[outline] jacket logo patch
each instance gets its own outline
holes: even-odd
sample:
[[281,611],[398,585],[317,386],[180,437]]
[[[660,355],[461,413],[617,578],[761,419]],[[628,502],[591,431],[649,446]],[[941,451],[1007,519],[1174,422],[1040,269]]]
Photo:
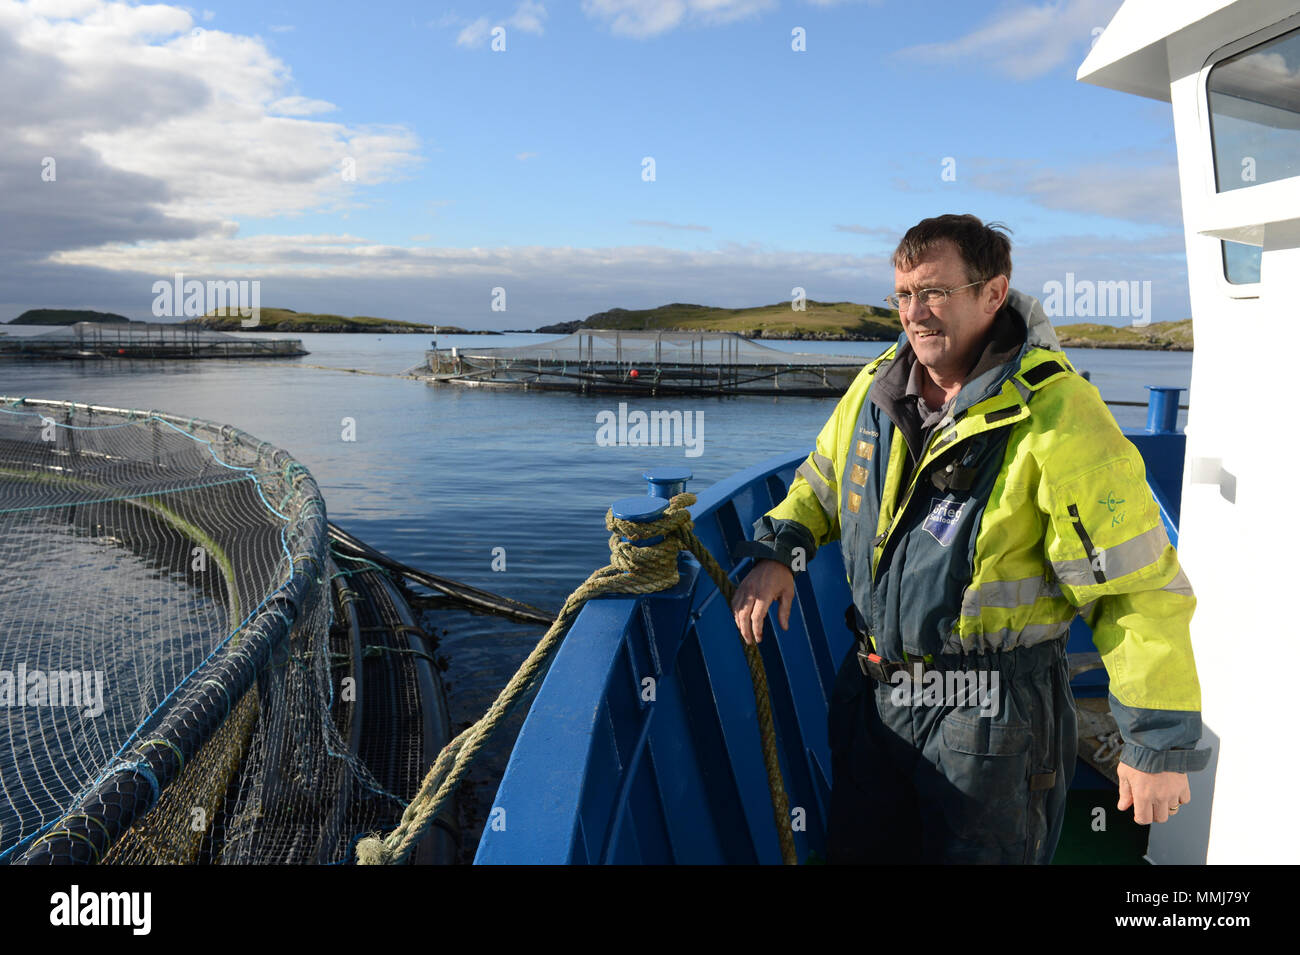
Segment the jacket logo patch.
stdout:
[[942,546],[948,546],[952,543],[963,510],[967,502],[954,502],[944,499],[932,498],[930,511],[923,524],[923,529],[931,535]]
[[875,445],[864,440],[859,439],[857,443],[856,450],[856,455],[867,461],[871,461],[873,454]]
[[1117,511],[1118,507],[1126,503],[1126,499],[1116,499],[1113,491],[1108,491],[1106,500],[1099,500],[1098,503],[1106,507],[1112,518],[1111,525],[1113,527],[1122,524],[1126,516],[1126,511]]
[[858,464],[854,464],[850,474],[850,481],[854,483],[865,487],[867,475],[865,468]]
[[848,508],[850,513],[857,514],[860,510],[862,499],[861,495],[853,492],[848,493]]

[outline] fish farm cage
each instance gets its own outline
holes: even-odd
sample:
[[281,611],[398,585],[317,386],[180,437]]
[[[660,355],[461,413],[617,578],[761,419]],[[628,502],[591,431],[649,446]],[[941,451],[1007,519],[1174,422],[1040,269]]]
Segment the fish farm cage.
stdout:
[[427,365],[419,372],[430,381],[455,385],[574,391],[583,393],[835,396],[843,393],[869,359],[853,356],[790,353],[765,346],[734,333],[597,330],[583,330],[550,342],[521,347],[453,348],[432,349],[426,353]]
[[[392,828],[451,732],[434,642],[416,625],[398,582],[362,553],[333,542],[324,501],[311,474],[286,452],[229,426],[168,415],[37,399],[0,397],[0,864],[113,863],[123,864],[347,863],[362,835]],[[453,808],[431,828],[411,861],[453,863],[458,849]]]
[[276,338],[243,338],[223,332],[186,324],[137,322],[123,323],[79,322],[68,326],[60,326],[46,333],[27,337],[8,336],[0,341],[0,356],[53,359],[142,358],[175,358],[188,359],[223,358],[294,357],[308,355],[300,339]]

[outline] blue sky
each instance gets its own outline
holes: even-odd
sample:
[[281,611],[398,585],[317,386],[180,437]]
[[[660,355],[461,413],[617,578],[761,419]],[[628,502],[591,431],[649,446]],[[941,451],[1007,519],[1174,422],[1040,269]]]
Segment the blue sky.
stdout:
[[[0,211],[9,222],[0,279],[0,320],[33,306],[104,308],[148,318],[152,283],[182,270],[188,278],[260,280],[262,304],[490,328],[529,328],[614,307],[645,307],[675,301],[737,306],[788,300],[795,285],[815,299],[876,302],[892,289],[889,252],[909,224],[940,212],[968,212],[1012,226],[1016,286],[1039,297],[1050,280],[1150,281],[1153,320],[1186,318],[1188,302],[1169,105],[1080,84],[1073,78],[1095,35],[1119,7],[1117,0],[1036,2],[692,0],[476,3],[219,3],[193,8],[70,0],[0,2],[0,117],[18,144],[0,164]],[[507,290],[506,312],[489,308],[494,287]],[[38,175],[47,156],[59,161],[55,182]],[[492,50],[492,28],[503,29],[505,50]],[[791,49],[794,30],[804,31],[806,50]],[[645,157],[654,160],[654,181],[642,178]]]

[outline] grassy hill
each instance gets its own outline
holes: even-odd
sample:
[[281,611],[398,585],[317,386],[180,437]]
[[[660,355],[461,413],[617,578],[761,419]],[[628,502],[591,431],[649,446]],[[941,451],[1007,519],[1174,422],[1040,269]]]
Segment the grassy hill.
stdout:
[[89,310],[51,309],[30,309],[7,323],[17,325],[69,325],[80,322],[113,323],[124,323],[132,321],[124,316],[112,313]]
[[568,333],[579,328],[728,332],[734,332],[750,338],[852,340],[893,340],[902,331],[897,314],[883,307],[867,306],[846,302],[826,303],[807,300],[805,311],[794,311],[789,302],[755,307],[733,309],[678,303],[642,310],[613,309],[592,315],[583,321],[567,322],[538,328],[539,332]]
[[254,327],[244,327],[238,314],[228,315],[209,314],[202,317],[188,319],[183,323],[225,331],[323,332],[358,333],[415,333],[430,334],[435,331],[447,334],[463,334],[464,330],[453,326],[420,324],[370,316],[344,316],[320,313],[298,313],[290,309],[278,308],[260,308],[260,324]]
[[1133,348],[1153,350],[1193,350],[1192,319],[1176,321],[1155,323],[1145,326],[1113,326],[1096,323],[1081,323],[1057,327],[1056,332],[1063,346],[1074,348]]

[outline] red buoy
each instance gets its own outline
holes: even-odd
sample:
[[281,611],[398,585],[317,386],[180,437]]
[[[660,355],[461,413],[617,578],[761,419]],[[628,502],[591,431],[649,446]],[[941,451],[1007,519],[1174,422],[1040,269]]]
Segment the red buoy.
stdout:
[[630,372],[630,377],[634,378],[638,377],[639,373],[637,369],[632,369]]
[[124,348],[119,348],[117,353],[120,355],[124,355],[126,352]]

